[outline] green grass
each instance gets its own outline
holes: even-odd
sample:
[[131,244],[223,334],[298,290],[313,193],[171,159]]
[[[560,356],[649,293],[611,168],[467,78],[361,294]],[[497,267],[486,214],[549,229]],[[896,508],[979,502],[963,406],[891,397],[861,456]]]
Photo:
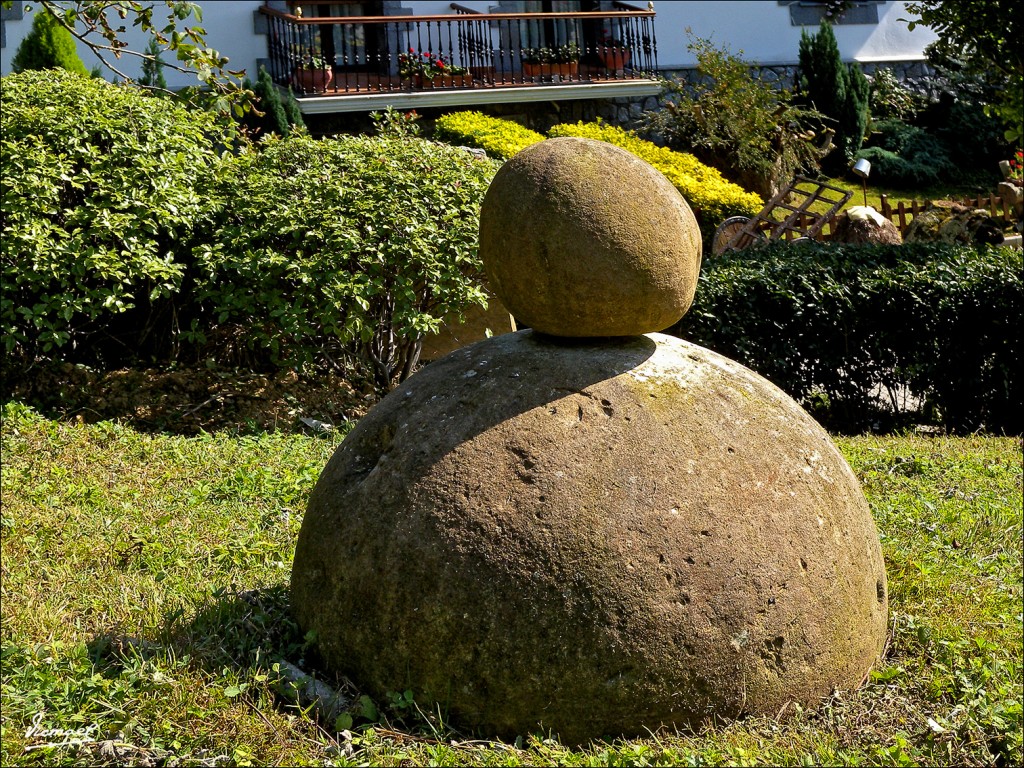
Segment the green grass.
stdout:
[[[909,205],[913,199],[921,203],[937,200],[976,198],[978,194],[987,195],[995,189],[995,182],[991,184],[991,189],[974,186],[940,186],[915,190],[911,192],[901,189],[890,188],[868,182],[866,189],[867,205],[881,211],[881,196],[886,195],[891,206],[896,207],[900,201]],[[852,197],[841,210],[851,206],[865,205],[865,190],[860,182],[843,179],[822,179],[830,185],[852,193]],[[811,211],[822,213],[828,210],[829,204],[817,202],[810,206]],[[815,184],[806,182],[798,185],[799,189],[810,191],[814,189]],[[829,197],[834,198],[836,193],[826,192]]]
[[359,702],[338,733],[330,723],[318,723],[280,694],[277,657],[308,667],[306,642],[287,615],[287,585],[293,548],[308,493],[340,438],[278,433],[242,436],[219,432],[192,438],[143,434],[110,422],[88,425],[48,421],[23,406],[7,404],[2,423],[2,765],[98,764],[239,765],[245,764],[724,765],[1014,765],[1022,761],[1022,456],[1019,438],[863,437],[836,439],[864,486],[879,525],[890,580],[891,636],[886,657],[861,690],[839,692],[817,713],[792,708],[780,718],[754,718],[688,733],[601,743],[573,751],[537,733],[504,745],[453,730],[406,697]]

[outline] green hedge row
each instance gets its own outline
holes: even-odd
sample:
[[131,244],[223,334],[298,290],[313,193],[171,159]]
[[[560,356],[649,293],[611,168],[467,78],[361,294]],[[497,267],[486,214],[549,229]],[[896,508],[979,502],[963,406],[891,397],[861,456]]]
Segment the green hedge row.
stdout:
[[434,127],[435,137],[451,143],[462,144],[482,149],[491,156],[505,161],[526,147],[544,140],[543,135],[509,120],[488,116],[476,111],[462,111],[443,115],[436,120]]
[[830,430],[853,431],[921,419],[936,420],[952,431],[986,430],[1019,434],[1022,428],[1021,328],[1024,294],[1022,251],[1005,248],[974,248],[947,244],[908,244],[897,246],[794,245],[781,243],[705,260],[693,308],[672,332],[746,364],[804,403]]
[[3,176],[0,320],[5,353],[20,360],[59,355],[72,361],[108,366],[214,357],[252,365],[299,366],[332,353],[349,355],[370,367],[381,388],[414,368],[422,335],[438,328],[442,317],[485,302],[476,247],[479,205],[499,164],[444,144],[407,135],[349,136],[317,141],[300,131],[253,146],[242,142],[224,147],[225,136],[208,114],[185,110],[172,100],[154,98],[139,89],[52,70],[4,76],[0,144],[0,172]]

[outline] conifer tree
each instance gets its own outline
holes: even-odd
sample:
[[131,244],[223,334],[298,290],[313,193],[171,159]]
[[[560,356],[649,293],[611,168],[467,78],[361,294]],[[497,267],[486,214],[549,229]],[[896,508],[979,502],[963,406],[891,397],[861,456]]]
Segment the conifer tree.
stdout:
[[858,65],[847,66],[842,61],[835,36],[829,23],[824,19],[818,33],[813,35],[803,31],[799,48],[800,89],[802,100],[836,122],[831,126],[835,131],[834,144],[836,148],[823,162],[824,169],[833,173],[843,173],[854,159],[862,144],[868,118],[869,83]]
[[78,55],[75,42],[70,32],[58,23],[50,14],[40,9],[34,16],[31,30],[21,43],[12,60],[11,65],[14,72],[60,68],[88,76],[89,72]]
[[158,89],[167,90],[168,86],[163,73],[164,63],[160,57],[162,50],[155,37],[151,37],[145,52],[148,58],[144,58],[142,62],[142,75],[139,81],[141,85]]
[[305,124],[302,115],[298,102],[290,85],[283,103],[288,121],[292,128],[305,128]]
[[251,132],[262,135],[273,132],[286,137],[295,126],[304,127],[298,105],[290,89],[287,100],[282,100],[281,94],[268,71],[261,65],[257,81],[253,86],[247,79],[244,87],[251,89],[257,98],[256,108],[264,115],[259,116],[252,112],[246,115],[245,123]]

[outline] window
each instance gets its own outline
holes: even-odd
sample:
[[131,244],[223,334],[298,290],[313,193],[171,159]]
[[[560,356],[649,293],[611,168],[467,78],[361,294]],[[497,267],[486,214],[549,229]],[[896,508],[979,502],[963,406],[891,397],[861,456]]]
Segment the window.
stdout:
[[778,0],[779,5],[789,6],[791,22],[792,26],[819,26],[822,20],[827,18],[833,25],[864,24],[878,24],[878,6],[884,0],[828,0],[821,2],[813,2],[806,0]]

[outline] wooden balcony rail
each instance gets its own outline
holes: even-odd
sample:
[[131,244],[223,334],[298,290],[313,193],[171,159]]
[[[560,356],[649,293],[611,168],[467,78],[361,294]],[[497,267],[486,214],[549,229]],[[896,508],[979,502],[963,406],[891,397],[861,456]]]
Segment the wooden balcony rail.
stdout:
[[268,19],[268,69],[275,82],[292,87],[297,96],[363,94],[438,89],[469,89],[656,79],[657,51],[653,22],[655,13],[617,2],[613,11],[558,13],[482,13],[452,2],[452,14],[413,16],[326,16],[330,3],[313,1],[286,5],[290,12],[267,3],[259,9]]

